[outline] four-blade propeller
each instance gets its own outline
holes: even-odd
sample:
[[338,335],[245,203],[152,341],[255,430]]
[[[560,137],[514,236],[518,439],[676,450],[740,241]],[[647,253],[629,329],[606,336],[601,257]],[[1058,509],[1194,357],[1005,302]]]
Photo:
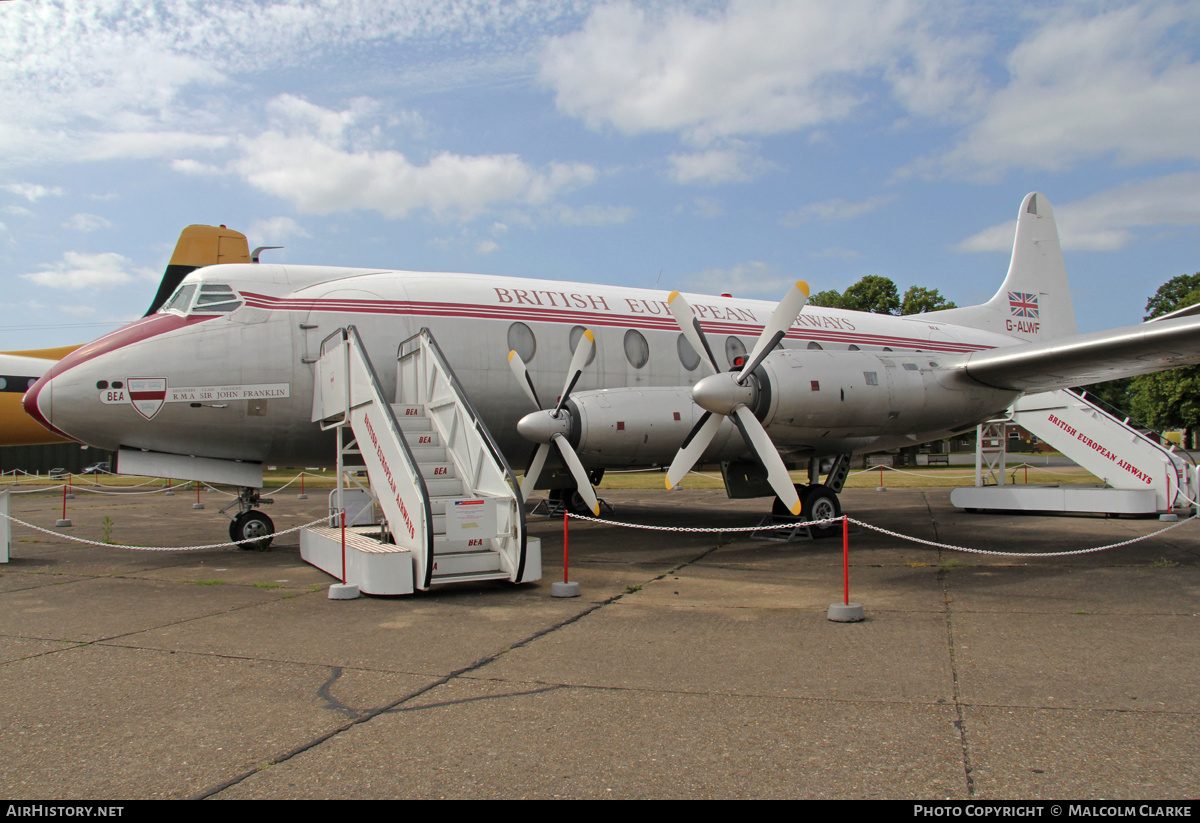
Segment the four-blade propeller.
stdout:
[[[593,332],[585,330],[574,352],[565,384],[557,405],[553,410],[543,410],[529,414],[518,422],[518,431],[523,437],[539,444],[521,484],[521,495],[527,498],[532,491],[549,455],[551,444],[556,446],[576,482],[578,493],[595,516],[599,516],[599,503],[586,470],[567,438],[571,427],[570,413],[564,408],[572,391],[591,355],[595,344]],[[526,394],[539,410],[543,408],[524,363],[519,354],[514,350],[509,353],[509,365]]]
[[679,292],[672,292],[668,299],[669,307],[686,339],[696,352],[705,354],[713,374],[697,382],[693,388],[693,400],[705,411],[682,445],[666,474],[666,488],[672,488],[690,471],[715,437],[724,417],[729,417],[739,430],[745,443],[766,470],[769,483],[779,498],[796,517],[801,514],[801,502],[782,459],[764,428],[749,406],[756,400],[757,387],[747,379],[783,338],[807,302],[809,289],[805,282],[798,280],[775,309],[739,372],[726,372],[721,369],[690,306]]

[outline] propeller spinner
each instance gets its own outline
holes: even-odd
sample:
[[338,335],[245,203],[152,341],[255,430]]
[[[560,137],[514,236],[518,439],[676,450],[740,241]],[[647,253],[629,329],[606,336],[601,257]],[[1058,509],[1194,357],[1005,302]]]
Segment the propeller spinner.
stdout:
[[774,310],[740,372],[726,372],[721,369],[689,304],[677,290],[668,297],[669,307],[684,335],[695,351],[704,353],[713,373],[695,384],[692,392],[693,400],[705,411],[680,448],[666,475],[666,488],[672,488],[689,472],[713,440],[724,417],[730,418],[737,427],[748,447],[767,471],[768,481],[779,499],[794,515],[800,516],[802,505],[785,465],[766,431],[749,407],[756,399],[757,388],[747,379],[783,338],[808,300],[809,288],[805,282],[797,281]]
[[[527,498],[532,491],[548,457],[552,443],[556,446],[576,482],[578,493],[595,516],[599,516],[599,503],[586,470],[567,438],[570,428],[570,413],[564,407],[594,348],[594,334],[589,330],[585,330],[574,352],[565,384],[557,405],[553,410],[541,410],[527,415],[518,422],[518,431],[523,437],[539,444],[521,484],[521,495]],[[509,351],[509,365],[524,391],[538,409],[543,409],[523,360],[516,351]]]

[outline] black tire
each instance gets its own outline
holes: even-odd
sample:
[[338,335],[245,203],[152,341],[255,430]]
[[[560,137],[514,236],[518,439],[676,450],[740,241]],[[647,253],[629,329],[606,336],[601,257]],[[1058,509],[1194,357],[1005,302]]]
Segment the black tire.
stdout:
[[[817,484],[809,487],[801,498],[802,502],[802,518],[806,520],[825,520],[841,516],[840,502],[837,495],[833,491],[823,484]],[[811,528],[813,537],[829,537],[841,531],[841,524],[834,524]]]
[[[792,515],[789,508],[777,497],[773,501],[772,515],[779,518],[796,519],[801,519]],[[808,487],[804,485],[793,484],[800,501],[804,500]]]
[[548,496],[551,502],[558,503],[565,506],[570,514],[595,517],[595,512],[590,509],[579,493],[576,487],[559,489],[551,489]]
[[239,515],[231,522],[230,529],[231,540],[236,543],[244,550],[266,551],[274,538],[263,536],[272,534],[276,531],[272,520],[262,512],[257,510],[252,510]]

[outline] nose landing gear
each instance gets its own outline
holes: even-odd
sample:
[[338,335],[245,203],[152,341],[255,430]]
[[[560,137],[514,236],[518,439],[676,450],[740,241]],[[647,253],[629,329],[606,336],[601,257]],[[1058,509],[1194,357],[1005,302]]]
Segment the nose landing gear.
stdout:
[[256,508],[260,505],[274,503],[271,499],[262,499],[257,488],[242,488],[236,500],[220,511],[223,513],[236,504],[240,512],[231,518],[229,532],[231,541],[238,544],[242,550],[251,550],[266,551],[271,544],[275,530],[274,522],[264,513]]

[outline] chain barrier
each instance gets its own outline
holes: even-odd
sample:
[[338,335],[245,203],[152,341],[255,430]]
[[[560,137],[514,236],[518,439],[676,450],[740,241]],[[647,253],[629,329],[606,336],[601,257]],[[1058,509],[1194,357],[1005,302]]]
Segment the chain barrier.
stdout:
[[[109,543],[82,538],[38,526],[7,514],[0,513],[1,516],[13,523],[50,535],[72,541],[96,546],[141,551],[187,551],[240,546],[240,543],[231,541],[223,543],[178,547],[139,546]],[[329,514],[318,519],[302,525],[241,542],[255,543],[305,529],[329,520]]]
[[845,521],[895,538],[943,549],[985,555],[1026,558],[1037,557],[1060,557],[1080,555],[1118,548],[1152,538],[1197,519],[1200,515],[1193,515],[1149,534],[1119,542],[1090,548],[1058,552],[1014,552],[972,548],[923,539],[882,528],[848,516],[844,516],[817,521],[796,521],[788,523],[747,527],[680,527],[625,523],[569,513],[569,518],[612,526],[645,530],[691,533],[732,533],[795,529],[798,525],[806,527],[830,526]]

